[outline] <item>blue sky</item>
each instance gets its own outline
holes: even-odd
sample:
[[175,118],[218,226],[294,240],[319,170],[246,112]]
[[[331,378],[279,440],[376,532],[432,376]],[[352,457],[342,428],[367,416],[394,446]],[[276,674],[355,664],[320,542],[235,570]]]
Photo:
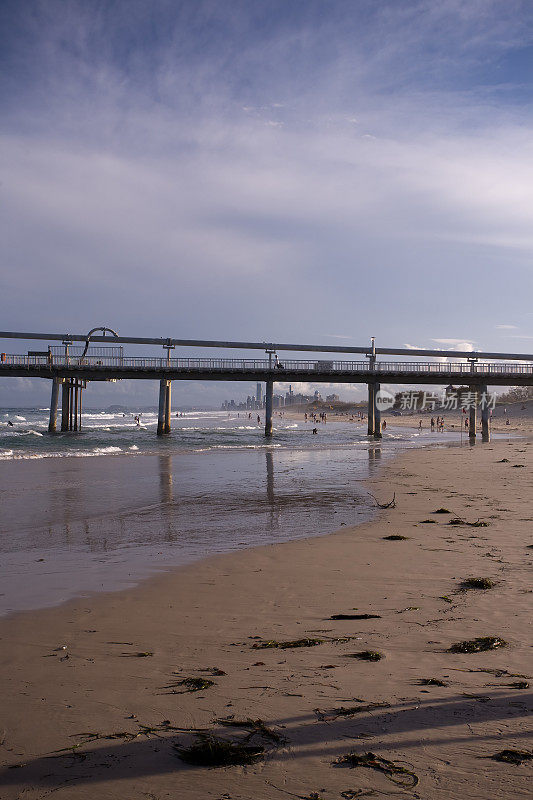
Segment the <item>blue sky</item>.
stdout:
[[[533,139],[532,134],[533,4],[514,0],[372,1],[317,0],[184,2],[167,0],[4,2],[0,6],[1,142],[0,204],[2,329],[83,332],[100,323],[131,335],[363,344],[374,334],[381,345],[530,351],[533,335],[531,303],[533,238]],[[152,402],[156,387],[126,384],[90,389],[99,402]],[[42,402],[48,391],[31,381],[1,380],[0,404]],[[233,386],[185,384],[178,389],[184,403],[216,403],[236,392]]]

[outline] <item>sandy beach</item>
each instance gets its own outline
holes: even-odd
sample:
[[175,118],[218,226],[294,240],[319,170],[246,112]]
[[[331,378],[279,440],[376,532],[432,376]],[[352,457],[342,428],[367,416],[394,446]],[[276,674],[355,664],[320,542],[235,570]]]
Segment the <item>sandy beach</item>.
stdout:
[[[330,799],[399,795],[409,798],[529,798],[532,764],[514,765],[489,758],[504,749],[530,750],[532,744],[527,718],[533,704],[529,678],[533,672],[530,629],[532,544],[532,449],[529,441],[516,439],[474,447],[428,448],[407,452],[385,466],[369,487],[380,504],[396,499],[396,506],[379,511],[376,520],[326,536],[260,547],[211,558],[150,579],[134,589],[73,601],[56,608],[17,614],[1,620],[2,753],[1,796],[7,800],[45,798],[213,798],[231,800],[293,797]],[[229,739],[243,739],[265,750],[251,765],[210,768],[187,765],[176,750],[194,743],[198,729]],[[370,752],[408,770],[389,773],[361,766],[353,769],[332,763],[344,754]],[[507,645],[492,651],[471,654],[447,652],[452,644],[480,637],[501,637]],[[495,584],[488,590],[462,588],[462,581],[472,577],[487,577]],[[261,645],[308,639],[313,646],[286,649]],[[192,692],[188,678],[208,679],[214,683]],[[377,662],[352,657],[365,650],[383,655]],[[337,615],[376,614],[368,619],[330,619]]]

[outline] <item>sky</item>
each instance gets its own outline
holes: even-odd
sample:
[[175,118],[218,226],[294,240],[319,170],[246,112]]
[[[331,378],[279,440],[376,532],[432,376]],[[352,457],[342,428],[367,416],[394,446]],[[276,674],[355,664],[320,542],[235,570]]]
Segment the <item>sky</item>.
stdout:
[[[0,304],[2,330],[84,333],[96,325],[106,325],[125,335],[363,345],[374,335],[379,346],[530,352],[532,344],[533,234],[533,3],[524,0],[194,0],[4,0],[0,5]],[[174,394],[174,403],[217,405],[227,397],[246,397],[253,385],[182,383]],[[91,385],[85,403],[156,403],[156,384]],[[48,382],[0,378],[0,405],[35,405],[48,399]],[[2,345],[10,353],[37,346],[9,342]],[[340,395],[359,396],[361,388],[343,388]]]

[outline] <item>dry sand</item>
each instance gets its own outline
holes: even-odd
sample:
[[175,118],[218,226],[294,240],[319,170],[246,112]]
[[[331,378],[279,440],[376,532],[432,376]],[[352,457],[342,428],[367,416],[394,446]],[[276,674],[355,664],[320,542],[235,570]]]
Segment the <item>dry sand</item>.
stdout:
[[[527,716],[533,704],[531,689],[510,686],[533,672],[529,624],[531,601],[533,448],[529,442],[516,440],[482,446],[410,451],[388,465],[370,489],[381,502],[396,494],[396,507],[382,511],[376,521],[330,535],[218,556],[153,579],[133,590],[74,601],[59,608],[0,619],[3,762],[0,786],[1,798],[129,798],[214,798],[221,800],[403,796],[407,798],[475,798],[481,800],[530,797],[532,762],[516,766],[486,758],[505,748],[532,748]],[[245,733],[215,722],[225,718],[260,720],[287,741],[278,743],[255,734],[252,742],[266,744],[267,756],[251,766],[210,769],[184,765],[173,745],[191,742],[193,734],[173,729],[208,728],[227,737]],[[420,778],[416,788],[401,788],[375,769],[335,767],[331,762],[346,752],[371,752],[407,766]],[[496,651],[469,655],[446,652],[453,642],[490,635],[504,637],[509,646]],[[261,640],[291,640],[304,637],[324,638],[323,644],[297,649],[257,649]],[[216,685],[190,694],[173,684],[186,677],[209,677]],[[494,589],[459,591],[462,579],[483,575],[496,581]],[[449,515],[432,513],[441,506],[467,521],[485,520],[489,527],[449,526]],[[384,707],[339,717],[338,708],[384,702]],[[379,613],[379,619],[331,621],[336,613]],[[347,655],[367,649],[381,651],[384,659],[365,663]],[[420,686],[418,681],[438,677],[446,686]],[[385,540],[392,533],[409,537],[402,541]],[[142,726],[157,727],[158,731],[144,734]],[[78,749],[55,753],[83,741]]]

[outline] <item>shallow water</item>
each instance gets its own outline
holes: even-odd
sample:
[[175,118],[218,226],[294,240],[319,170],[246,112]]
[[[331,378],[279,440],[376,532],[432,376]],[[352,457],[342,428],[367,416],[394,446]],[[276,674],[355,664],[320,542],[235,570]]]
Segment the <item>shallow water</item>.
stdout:
[[[118,412],[86,409],[83,414],[83,428],[81,432],[48,435],[48,409],[0,409],[0,461],[130,454],[172,454],[177,452],[246,449],[301,448],[317,450],[327,447],[348,447],[367,442],[366,429],[364,423],[349,423],[346,418],[331,417],[327,424],[317,424],[318,436],[311,433],[316,423],[297,421],[274,414],[274,439],[267,442],[264,436],[264,413],[260,412],[260,424],[257,423],[258,412],[229,413],[224,411],[188,412],[172,417],[172,435],[168,437],[156,437],[157,415],[155,410],[140,412],[140,426],[135,421],[136,411]],[[388,442],[397,440],[408,444],[416,444],[420,436],[419,432],[401,429],[393,433],[389,431],[383,438]],[[429,431],[422,431],[422,439],[430,436]]]
[[155,435],[156,420],[143,413],[144,429],[138,429],[132,417],[100,412],[88,414],[83,434],[47,435],[45,411],[0,411],[13,421],[14,429],[2,428],[4,457],[0,464],[1,505],[0,516],[0,614],[58,604],[76,596],[128,587],[159,570],[185,564],[211,554],[327,533],[369,519],[375,507],[361,483],[386,459],[407,448],[456,439],[456,434],[433,434],[403,429],[386,433],[380,444],[367,437],[364,424],[338,420],[319,426],[319,435],[312,436],[312,425],[278,418],[273,441],[265,441],[261,428],[245,418],[223,412],[195,412],[173,420],[173,435],[159,440]]

